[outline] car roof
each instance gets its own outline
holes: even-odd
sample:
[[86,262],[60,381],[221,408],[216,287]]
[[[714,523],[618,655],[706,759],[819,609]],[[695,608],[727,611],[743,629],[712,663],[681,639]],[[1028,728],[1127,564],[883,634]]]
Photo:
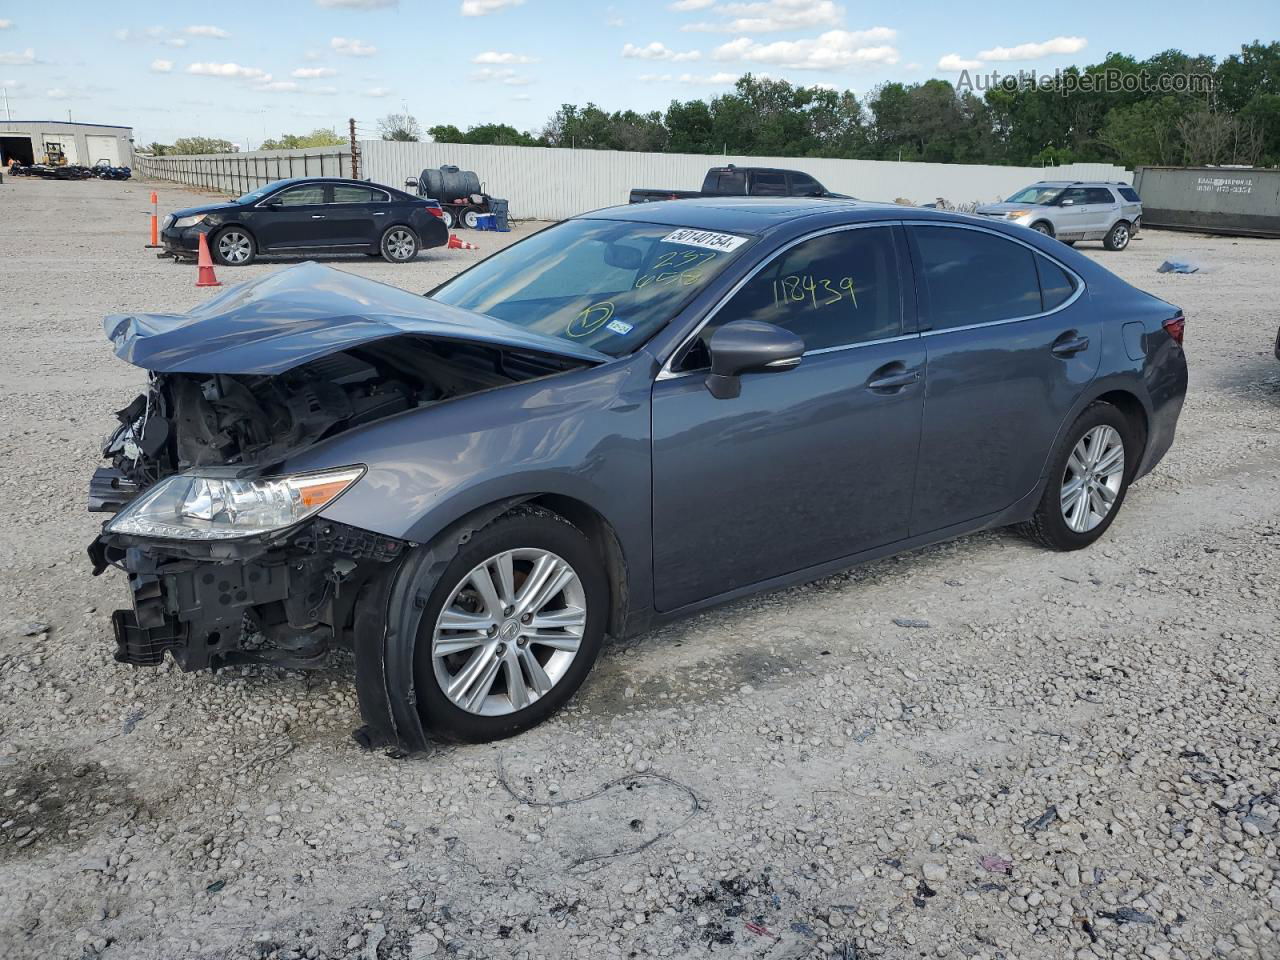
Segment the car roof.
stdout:
[[826,221],[839,224],[888,220],[918,219],[973,222],[969,219],[950,212],[883,202],[821,198],[705,197],[608,207],[582,214],[578,219],[600,219],[628,221],[759,235],[801,224],[806,228],[826,226]]
[[403,192],[395,188],[371,181],[348,178],[319,176],[286,178],[263,185],[266,187],[278,187],[289,186],[306,183],[324,183],[356,185]]

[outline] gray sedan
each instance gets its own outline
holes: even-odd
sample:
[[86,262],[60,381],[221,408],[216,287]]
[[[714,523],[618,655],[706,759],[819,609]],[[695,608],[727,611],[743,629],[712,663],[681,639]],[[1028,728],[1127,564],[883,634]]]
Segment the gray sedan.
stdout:
[[152,666],[168,655],[188,671],[250,661],[309,667],[337,646],[353,650],[364,744],[419,750],[431,735],[476,742],[512,735],[548,717],[582,685],[604,642],[743,595],[816,578],[849,565],[986,528],[1015,524],[1046,547],[1070,551],[1089,546],[1113,524],[1131,482],[1153,469],[1171,446],[1187,383],[1182,313],[1047,237],[987,219],[850,201],[701,199],[602,210],[552,226],[490,257],[423,297],[307,263],[228,290],[186,315],[129,314],[106,319],[117,356],[150,372],[149,390],[123,411],[90,487],[90,508],[112,513],[90,551],[96,573],[113,566],[127,573],[133,604],[113,615],[118,660]]

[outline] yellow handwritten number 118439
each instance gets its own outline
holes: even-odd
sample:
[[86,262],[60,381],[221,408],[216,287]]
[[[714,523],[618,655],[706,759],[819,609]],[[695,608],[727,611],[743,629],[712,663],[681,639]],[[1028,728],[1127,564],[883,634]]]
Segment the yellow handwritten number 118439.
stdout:
[[816,279],[811,275],[791,275],[772,281],[775,306],[783,307],[801,303],[809,299],[816,309],[836,303],[848,297],[856,309],[858,307],[855,284],[852,278],[847,276],[839,279],[834,287],[832,279],[824,278]]

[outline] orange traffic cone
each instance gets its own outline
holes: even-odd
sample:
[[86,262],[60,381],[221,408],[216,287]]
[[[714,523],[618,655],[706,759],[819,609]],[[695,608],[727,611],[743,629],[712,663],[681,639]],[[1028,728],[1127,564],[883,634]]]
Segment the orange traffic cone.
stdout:
[[222,286],[221,282],[217,280],[207,242],[206,235],[202,233],[199,237],[198,270],[197,287],[211,287]]
[[451,234],[447,245],[447,249],[466,249],[475,250],[480,248],[476,245],[462,240],[455,234]]

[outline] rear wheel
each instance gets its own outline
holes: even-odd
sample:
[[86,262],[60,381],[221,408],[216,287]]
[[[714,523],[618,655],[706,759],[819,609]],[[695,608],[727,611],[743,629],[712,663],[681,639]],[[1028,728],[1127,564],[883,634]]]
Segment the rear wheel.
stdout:
[[471,229],[476,229],[478,226],[480,211],[474,208],[469,207],[464,210],[461,215],[461,221],[464,226]]
[[226,227],[212,237],[212,256],[221,264],[231,266],[248,265],[256,258],[256,244],[251,234],[239,227]]
[[450,739],[480,743],[510,736],[534,726],[558,710],[581,685],[598,655],[607,619],[609,590],[597,553],[582,532],[555,513],[525,506],[502,516],[475,534],[461,549],[434,584],[419,623],[415,651],[415,686],[420,714],[428,730]]
[[1122,506],[1138,455],[1135,431],[1123,412],[1111,404],[1095,403],[1086,409],[1064,435],[1051,460],[1048,483],[1033,518],[1022,526],[1022,532],[1043,545],[1057,550],[1070,551],[1089,546],[1105,533]]
[[1104,248],[1110,251],[1119,251],[1125,249],[1129,244],[1131,237],[1130,227],[1128,222],[1121,220],[1114,225],[1103,240]]
[[455,221],[452,211],[445,207],[442,207],[442,219],[447,230],[451,230],[453,228]]
[[403,263],[411,261],[417,256],[419,244],[416,234],[409,227],[399,226],[389,227],[384,233],[380,245],[381,254],[387,261],[395,263]]

